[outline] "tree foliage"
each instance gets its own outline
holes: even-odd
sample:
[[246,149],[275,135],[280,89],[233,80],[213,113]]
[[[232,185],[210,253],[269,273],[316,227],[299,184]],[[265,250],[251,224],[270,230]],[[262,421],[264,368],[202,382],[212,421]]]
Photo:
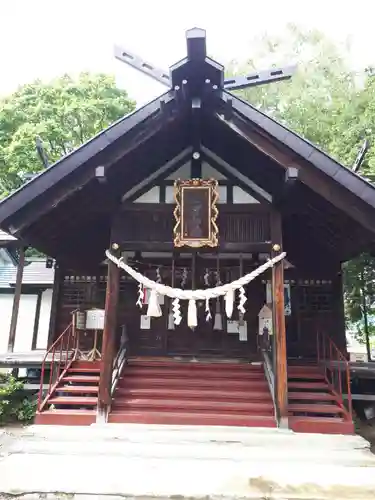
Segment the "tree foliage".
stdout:
[[0,100],[0,196],[4,196],[24,182],[26,173],[36,173],[44,168],[36,149],[36,138],[40,137],[50,163],[54,162],[91,138],[105,128],[134,109],[135,103],[128,98],[127,92],[116,87],[114,77],[106,75],[82,73],[76,78],[65,75],[48,83],[38,81],[21,87],[11,95]]
[[[365,69],[361,72],[353,72],[350,65],[350,46],[338,46],[318,31],[302,32],[294,26],[290,26],[281,38],[264,37],[255,41],[252,47],[252,58],[242,64],[232,60],[230,67],[230,74],[243,74],[273,66],[285,66],[297,61],[299,67],[291,80],[255,87],[237,92],[239,96],[283,123],[350,168],[354,162],[365,137],[372,145],[375,141],[375,78]],[[364,315],[363,304],[366,304],[369,332],[374,334],[375,300],[375,259],[369,255],[363,255],[349,263],[344,267],[345,301],[347,318],[351,327],[355,329],[359,337],[364,338]],[[371,181],[375,182],[375,150],[372,146],[366,156],[361,168],[361,174]]]
[[[351,71],[350,62],[350,49],[345,46],[338,46],[321,33],[317,31],[302,32],[294,26],[290,26],[282,38],[262,38],[253,45],[253,57],[243,64],[233,61],[229,68],[232,73],[243,73],[270,67],[272,63],[277,66],[284,66],[297,61],[297,70],[290,81],[274,83],[239,91],[241,97],[274,117],[315,144],[345,165],[351,167],[366,136],[371,141],[375,136],[375,80],[364,70],[360,73]],[[371,149],[366,156],[361,172],[375,180],[375,152]]]
[[349,262],[344,267],[344,296],[346,307],[346,318],[350,328],[355,333],[356,337],[362,340],[366,337],[366,329],[371,337],[375,334],[375,326],[372,320],[375,316],[375,273],[374,258],[368,254],[363,254]]

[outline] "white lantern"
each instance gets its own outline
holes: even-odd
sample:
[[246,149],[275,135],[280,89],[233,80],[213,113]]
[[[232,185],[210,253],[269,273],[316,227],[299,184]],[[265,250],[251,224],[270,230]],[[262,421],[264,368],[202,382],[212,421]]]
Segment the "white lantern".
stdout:
[[258,329],[258,333],[260,336],[267,332],[269,336],[273,334],[273,329],[272,312],[271,308],[267,305],[265,304],[261,309],[258,315],[258,319],[259,319],[258,323],[259,327]]

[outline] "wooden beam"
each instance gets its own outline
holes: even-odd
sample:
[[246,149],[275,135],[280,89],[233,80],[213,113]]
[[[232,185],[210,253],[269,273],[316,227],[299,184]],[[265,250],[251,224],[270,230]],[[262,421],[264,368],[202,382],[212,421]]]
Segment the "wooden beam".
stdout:
[[98,400],[98,421],[106,421],[109,407],[111,403],[111,391],[112,369],[114,355],[117,320],[117,309],[119,293],[120,277],[120,268],[111,261],[108,262],[108,273],[105,304],[105,320],[102,344],[102,356]]
[[13,352],[15,343],[16,333],[18,318],[20,299],[21,299],[23,274],[25,262],[25,248],[22,246],[20,250],[19,260],[17,269],[16,280],[12,311],[10,327],[9,333],[8,348],[8,352]]
[[33,332],[31,350],[35,350],[37,346],[38,331],[39,329],[40,316],[42,300],[43,290],[39,290],[38,292],[35,313]]
[[320,171],[306,160],[295,153],[287,150],[287,147],[281,144],[275,145],[271,138],[255,129],[255,125],[251,126],[238,116],[233,115],[230,122],[221,117],[221,121],[238,134],[253,146],[272,159],[286,170],[291,167],[299,169],[298,176],[299,180],[328,201],[372,232],[375,233],[375,219],[373,211],[365,202],[347,189],[334,179]]
[[[284,304],[284,263],[282,259],[272,269],[272,279],[274,335],[275,359],[276,404],[277,408],[279,424],[282,427],[288,427],[288,395],[286,336]],[[272,258],[283,251],[282,244],[282,222],[280,214],[272,211],[271,216]]]
[[268,205],[272,204],[272,196],[246,176],[215,153],[203,145],[202,150],[205,160],[221,173],[238,185],[260,202]]

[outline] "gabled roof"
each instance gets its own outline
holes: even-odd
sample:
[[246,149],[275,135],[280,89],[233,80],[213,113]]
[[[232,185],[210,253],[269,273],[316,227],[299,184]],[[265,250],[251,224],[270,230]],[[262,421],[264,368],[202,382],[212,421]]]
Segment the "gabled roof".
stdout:
[[[46,267],[45,259],[36,259],[32,260],[28,260],[24,268],[22,283],[24,285],[30,285],[43,287],[52,287],[54,282],[54,269]],[[0,265],[0,289],[14,289],[16,282],[17,267],[10,263],[7,265]]]
[[[175,157],[189,146],[198,147],[205,146],[261,186],[266,187],[277,201],[286,175],[293,168],[298,170],[298,188],[291,199],[284,203],[285,218],[293,216],[289,224],[299,224],[302,230],[318,214],[327,233],[333,235],[331,245],[340,248],[345,244],[341,259],[360,251],[375,240],[375,187],[330,157],[308,141],[267,115],[222,88],[223,76],[222,67],[207,57],[202,57],[202,50],[190,50],[190,55],[172,68],[173,89],[117,122],[41,173],[0,203],[0,227],[54,257],[61,259],[68,255],[84,260],[87,256],[87,247],[98,252],[96,258],[100,260],[109,241],[110,220],[123,195],[155,170]],[[306,207],[306,213],[298,215],[298,203]],[[315,237],[325,241],[323,232]],[[77,248],[82,240],[86,245]]]

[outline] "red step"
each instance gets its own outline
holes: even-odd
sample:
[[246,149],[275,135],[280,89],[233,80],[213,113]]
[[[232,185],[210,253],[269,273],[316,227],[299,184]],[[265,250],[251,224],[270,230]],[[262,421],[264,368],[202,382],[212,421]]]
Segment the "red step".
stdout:
[[288,396],[289,400],[303,400],[324,401],[322,400],[331,401],[337,401],[337,399],[334,395],[327,392],[323,393],[311,392],[293,392],[289,391]]
[[95,361],[81,360],[77,360],[72,363],[71,367],[73,368],[77,368],[88,369],[88,370],[93,369],[100,369],[101,367],[102,362],[99,360]]
[[327,390],[327,386],[328,387],[326,382],[304,382],[290,381],[292,382],[288,382],[288,388],[293,389],[303,389],[314,390],[312,389],[320,390],[322,389]]
[[87,397],[83,396],[81,397],[77,396],[73,397],[66,396],[55,396],[48,400],[48,404],[59,405],[69,405],[96,406],[97,404],[97,398],[95,397]]
[[262,391],[242,390],[232,391],[205,389],[198,388],[199,390],[181,388],[177,389],[154,387],[139,387],[128,388],[126,386],[117,388],[115,398],[120,400],[126,398],[164,398],[166,397],[176,399],[197,399],[222,401],[235,400],[243,400],[247,401],[258,400],[263,400],[270,401],[270,393],[266,390]]
[[276,427],[276,423],[273,416],[254,416],[230,414],[222,412],[218,413],[203,413],[169,412],[153,412],[149,411],[145,412],[139,411],[112,411],[109,416],[109,423],[139,423],[148,424],[171,425],[204,425],[227,426],[265,427]]
[[216,401],[207,400],[203,401],[197,400],[159,399],[143,399],[139,398],[135,399],[121,399],[116,397],[113,404],[113,410],[119,409],[122,407],[128,409],[144,409],[146,410],[153,409],[161,411],[169,410],[196,411],[205,411],[232,412],[252,414],[263,414],[268,415],[273,413],[273,406],[272,402],[246,402]]
[[240,371],[223,369],[207,370],[200,367],[176,368],[151,368],[130,366],[126,366],[123,375],[126,377],[137,377],[160,378],[202,378],[216,379],[247,380],[264,380],[264,373],[260,371]]
[[349,420],[337,417],[333,418],[313,417],[302,417],[292,416],[288,418],[289,428],[295,432],[308,433],[337,434],[355,434],[354,424]]
[[321,367],[316,365],[308,366],[302,365],[304,366],[298,365],[288,365],[288,374],[291,373],[295,372],[314,373],[318,373],[322,374],[323,372]]
[[191,379],[187,382],[186,378],[158,378],[154,379],[147,377],[128,377],[126,376],[119,379],[118,383],[118,387],[131,388],[162,388],[166,391],[172,388],[178,388],[185,389],[188,384],[189,390],[194,388],[201,389],[221,389],[230,392],[240,390],[259,391],[264,390],[268,391],[268,386],[266,380],[246,380],[214,379]]
[[337,405],[331,404],[333,405],[313,404],[288,404],[288,408],[290,412],[299,413],[314,413],[319,414],[317,413],[328,414],[335,414],[346,413],[343,409]]
[[61,386],[57,387],[56,392],[79,393],[88,393],[97,394],[98,392],[98,386],[78,386],[68,385],[66,386]]
[[75,375],[71,375],[67,374],[69,375],[64,376],[62,380],[64,382],[68,382],[83,383],[87,382],[88,383],[95,383],[99,384],[100,376],[95,376]]
[[68,369],[68,373],[72,373],[93,374],[100,374],[100,368],[89,368],[75,367],[71,367]]
[[93,424],[96,420],[96,410],[66,409],[58,409],[54,410],[48,410],[36,413],[34,421],[35,424],[48,425],[80,425],[84,426]]
[[322,373],[305,371],[307,372],[299,371],[294,371],[290,374],[288,370],[288,379],[297,379],[316,380],[320,380],[325,381],[324,375]]
[[207,362],[183,360],[174,361],[159,359],[130,359],[128,362],[128,367],[163,368],[167,369],[174,368],[181,369],[192,367],[192,369],[198,368],[204,370],[221,369],[225,370],[229,369],[239,371],[254,371],[263,372],[262,365],[258,364],[254,365],[249,363],[240,362],[236,363],[232,362]]

